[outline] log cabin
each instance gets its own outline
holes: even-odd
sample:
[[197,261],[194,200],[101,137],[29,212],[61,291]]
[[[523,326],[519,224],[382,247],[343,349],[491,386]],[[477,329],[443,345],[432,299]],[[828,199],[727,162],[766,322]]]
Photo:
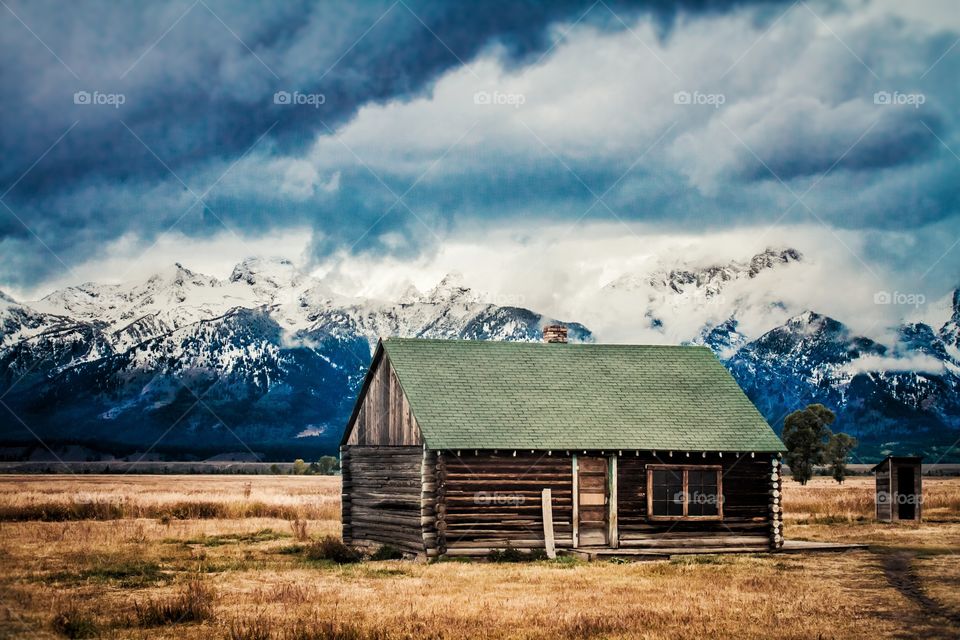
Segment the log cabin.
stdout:
[[565,326],[544,327],[544,343],[389,338],[379,341],[341,443],[343,539],[347,543],[365,547],[389,544],[407,553],[428,557],[488,555],[492,550],[633,550],[665,553],[774,550],[782,546],[781,467],[782,443],[710,349],[698,346],[567,344]]

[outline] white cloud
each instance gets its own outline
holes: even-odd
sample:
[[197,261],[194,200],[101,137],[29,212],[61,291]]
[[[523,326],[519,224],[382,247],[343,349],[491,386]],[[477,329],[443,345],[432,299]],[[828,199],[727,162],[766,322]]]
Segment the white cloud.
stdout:
[[[896,306],[874,304],[877,283],[865,276],[857,261],[828,230],[815,226],[741,229],[722,233],[666,233],[655,228],[632,225],[629,230],[619,223],[585,223],[574,227],[562,224],[503,227],[494,231],[466,230],[446,242],[435,253],[412,260],[375,257],[355,257],[331,260],[316,270],[337,290],[344,294],[396,299],[412,284],[423,291],[432,287],[448,272],[460,272],[466,284],[494,301],[517,301],[519,305],[562,319],[582,322],[595,331],[602,341],[674,343],[692,338],[706,322],[722,322],[737,308],[742,331],[754,338],[781,323],[788,317],[808,309],[834,317],[850,326],[853,331],[879,337],[908,310]],[[774,270],[759,277],[730,284],[718,298],[702,302],[693,313],[690,307],[644,288],[635,292],[612,295],[601,288],[624,274],[648,275],[657,269],[692,268],[743,261],[770,247],[795,247],[806,256],[801,264]],[[650,328],[643,315],[649,310],[665,321],[664,331]],[[862,252],[855,234],[846,231],[840,237],[848,246]]]
[[147,278],[161,269],[178,262],[194,272],[224,278],[228,276],[235,265],[247,257],[280,255],[301,262],[310,239],[310,230],[301,228],[282,230],[253,237],[244,237],[225,231],[212,237],[196,238],[173,232],[162,237],[154,244],[132,235],[127,235],[106,246],[98,257],[75,266],[69,271],[32,289],[12,289],[8,292],[19,300],[36,300],[56,289],[89,281],[106,284],[113,284]]
[[945,369],[944,362],[932,356],[926,355],[916,355],[908,357],[890,357],[867,355],[854,360],[843,367],[844,371],[852,374],[878,372],[907,372],[926,373],[935,375],[943,374]]

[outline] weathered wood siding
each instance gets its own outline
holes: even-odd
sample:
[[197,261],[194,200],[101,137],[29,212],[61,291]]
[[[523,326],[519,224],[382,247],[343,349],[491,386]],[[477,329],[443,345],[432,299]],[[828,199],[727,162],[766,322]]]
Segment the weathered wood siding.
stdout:
[[425,458],[423,448],[415,446],[399,447],[349,446],[342,449],[343,489],[342,525],[344,541],[351,544],[363,545],[371,543],[388,544],[409,553],[426,554],[423,524],[425,486],[423,480]]
[[[673,458],[642,453],[638,456],[625,453],[618,460],[618,487],[617,504],[619,543],[621,547],[680,548],[714,549],[719,550],[735,547],[760,551],[772,548],[776,536],[782,534],[778,510],[776,521],[774,508],[779,509],[779,462],[768,454],[752,457],[748,454],[737,456],[728,454],[721,458],[715,453],[704,458],[698,453],[689,457],[675,452]],[[718,521],[700,520],[650,521],[647,517],[647,464],[691,464],[718,465],[722,466],[723,519]]]
[[463,555],[483,555],[491,550],[509,547],[526,550],[545,548],[541,497],[543,488],[551,489],[554,536],[556,547],[572,547],[572,465],[570,456],[541,453],[467,453],[443,452],[436,464],[438,549],[450,556]]
[[373,372],[361,404],[355,418],[348,426],[348,445],[378,445],[409,446],[422,444],[422,436],[396,374],[387,357],[383,354],[374,365]]
[[876,475],[876,516],[879,521],[891,521],[893,518],[893,495],[891,477],[890,461],[886,460],[877,468]]

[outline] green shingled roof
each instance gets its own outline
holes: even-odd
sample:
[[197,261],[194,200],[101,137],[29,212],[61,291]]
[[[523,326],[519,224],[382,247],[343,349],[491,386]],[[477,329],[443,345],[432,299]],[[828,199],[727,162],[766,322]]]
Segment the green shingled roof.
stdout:
[[562,344],[388,338],[381,344],[399,379],[428,447],[435,449],[619,449],[717,451],[783,451],[782,443],[721,363],[707,347],[626,345]]

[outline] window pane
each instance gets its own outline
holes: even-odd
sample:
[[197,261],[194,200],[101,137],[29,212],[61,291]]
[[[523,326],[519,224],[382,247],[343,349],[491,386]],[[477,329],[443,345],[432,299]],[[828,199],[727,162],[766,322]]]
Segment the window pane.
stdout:
[[654,469],[652,473],[652,515],[665,516],[672,516],[683,515],[683,498],[682,494],[683,478],[681,470],[667,469]]
[[688,509],[689,515],[706,516],[718,516],[719,497],[717,493],[717,480],[718,472],[714,470],[702,470],[697,472],[698,482],[695,487],[691,481],[689,488],[690,494],[689,498],[690,502]]
[[[652,516],[717,516],[719,512],[719,502],[722,498],[717,493],[719,471],[712,469],[652,469]],[[687,478],[687,492],[684,494],[684,473]],[[684,508],[686,502],[686,514]]]

